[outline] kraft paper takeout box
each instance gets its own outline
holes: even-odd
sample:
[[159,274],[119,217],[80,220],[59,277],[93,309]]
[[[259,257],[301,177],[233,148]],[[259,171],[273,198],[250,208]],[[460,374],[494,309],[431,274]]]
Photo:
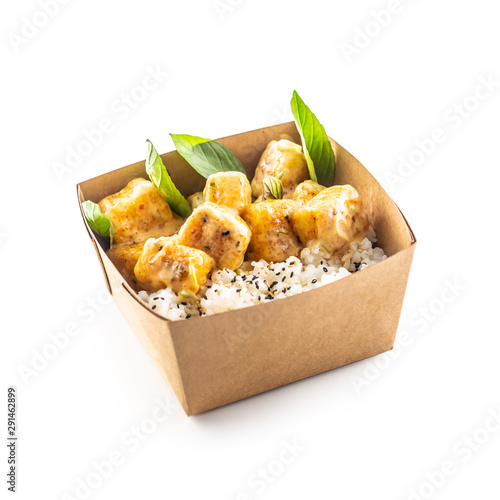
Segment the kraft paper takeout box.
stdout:
[[[96,237],[85,222],[88,233],[97,253],[109,291],[175,393],[188,416],[199,413],[390,350],[394,342],[416,241],[411,229],[399,209],[369,172],[347,151],[331,139],[336,158],[335,184],[351,184],[356,188],[367,205],[380,245],[388,256],[386,260],[328,285],[296,296],[234,311],[172,322],[161,316],[140,300],[133,288],[127,283],[106,255],[107,242]],[[271,139],[287,138],[301,144],[294,122],[217,139],[239,158],[251,179],[260,156]],[[147,177],[144,160],[76,185],[79,201],[99,201],[104,197],[120,190],[134,177]],[[205,179],[195,172],[175,150],[163,155],[162,159],[176,185],[185,196],[203,189]]]

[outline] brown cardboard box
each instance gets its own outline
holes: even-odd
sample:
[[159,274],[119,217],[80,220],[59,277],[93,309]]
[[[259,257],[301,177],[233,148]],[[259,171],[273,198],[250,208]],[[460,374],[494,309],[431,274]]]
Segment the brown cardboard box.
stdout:
[[[125,281],[105,253],[106,243],[96,238],[85,222],[90,237],[95,248],[110,292],[180,401],[187,415],[196,414],[387,351],[393,347],[416,240],[402,213],[379,184],[359,162],[338,144],[331,140],[336,156],[336,184],[352,184],[368,205],[379,243],[389,257],[384,261],[330,284],[303,294],[243,309],[210,316],[172,322],[157,314],[140,300],[135,292]],[[243,164],[250,179],[261,154],[270,140],[285,138],[301,143],[294,123],[290,122],[217,140],[230,148]],[[146,177],[144,160],[78,184],[77,188],[79,201],[91,200],[95,202],[121,189],[134,177]],[[161,156],[176,185],[185,196],[203,189],[205,180],[198,174],[174,151]]]

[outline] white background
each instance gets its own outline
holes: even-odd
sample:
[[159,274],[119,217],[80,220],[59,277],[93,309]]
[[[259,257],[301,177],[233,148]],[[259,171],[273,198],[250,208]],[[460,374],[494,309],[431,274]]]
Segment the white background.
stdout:
[[[18,499],[84,498],[76,485],[90,477],[98,484],[92,463],[105,461],[113,451],[124,459],[88,498],[235,499],[244,491],[250,498],[392,499],[423,498],[454,499],[499,498],[500,433],[487,416],[500,410],[498,342],[498,187],[500,115],[499,83],[479,102],[472,97],[482,78],[500,82],[498,8],[492,0],[458,1],[403,0],[384,28],[373,22],[375,13],[394,5],[387,0],[349,2],[312,0],[302,1],[223,0],[216,9],[211,0],[186,2],[69,0],[41,28],[26,27],[29,20],[45,23],[37,0],[3,2],[0,15],[2,68],[1,89],[2,164],[0,229],[2,334],[2,393],[10,383],[18,387]],[[168,131],[215,138],[290,120],[289,101],[294,87],[314,111],[330,135],[355,155],[388,190],[407,217],[419,241],[397,337],[410,339],[398,352],[348,366],[196,417],[188,418],[116,306],[105,297],[103,277],[77,210],[75,183],[145,158],[145,138],[150,138],[161,153],[173,149]],[[106,117],[114,127],[73,170],[57,176],[53,167]],[[157,398],[169,398],[173,413],[134,450],[120,438],[153,415]],[[76,323],[80,334],[29,377],[20,374],[68,323]],[[116,103],[143,81],[149,66],[168,73],[156,87],[139,96],[144,99],[131,110]],[[444,131],[446,139],[414,167],[398,173],[398,165],[417,148],[415,141],[430,138],[437,127]],[[277,463],[286,441],[302,448],[295,459],[282,467]],[[452,476],[433,475],[443,483],[439,488],[424,483],[446,460],[454,465]],[[277,476],[263,488],[252,486],[253,475],[270,466]],[[6,470],[7,448],[1,447],[2,478]],[[468,117],[454,118],[465,99]],[[349,59],[341,47],[359,44]],[[364,40],[359,31],[367,29],[371,37]]]

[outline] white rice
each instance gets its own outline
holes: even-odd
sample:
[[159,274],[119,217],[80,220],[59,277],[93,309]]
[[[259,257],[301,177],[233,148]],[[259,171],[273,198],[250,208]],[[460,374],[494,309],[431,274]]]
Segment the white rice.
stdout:
[[215,272],[200,292],[200,302],[180,297],[170,289],[166,288],[154,293],[139,291],[139,297],[157,312],[170,320],[177,320],[208,315],[241,308],[302,293],[330,283],[385,259],[386,255],[380,247],[373,247],[372,243],[376,242],[375,234],[371,228],[370,234],[360,243],[352,243],[347,251],[340,257],[332,258],[320,247],[302,249],[300,258],[292,257],[283,262],[270,264],[263,260],[256,262],[245,262],[237,272],[226,269]]

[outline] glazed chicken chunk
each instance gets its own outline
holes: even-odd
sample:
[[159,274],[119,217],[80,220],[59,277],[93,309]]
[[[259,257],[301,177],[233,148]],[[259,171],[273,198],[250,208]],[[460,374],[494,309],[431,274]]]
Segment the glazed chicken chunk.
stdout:
[[198,206],[202,204],[204,200],[203,197],[203,192],[197,192],[193,194],[189,196],[188,196],[187,200],[192,210],[195,210]]
[[307,164],[301,146],[285,139],[278,141],[273,140],[268,144],[259,161],[251,184],[252,190],[252,194],[257,198],[263,194],[262,180],[267,176],[274,176],[281,180],[283,187],[283,198],[291,198],[297,185],[309,178],[309,174]]
[[112,245],[110,249],[107,251],[107,255],[129,284],[135,288],[136,281],[134,272],[134,268],[143,251],[145,242],[143,242],[130,244],[124,243],[116,245]]
[[291,256],[298,256],[302,247],[295,233],[291,223],[291,217],[296,205],[292,200],[277,199],[275,200],[266,200],[256,203],[247,206],[242,215],[243,219],[248,223],[252,231],[252,235],[247,254],[247,259],[256,261],[263,259],[269,262],[279,262],[285,260]]
[[323,190],[302,206],[298,207],[292,215],[292,224],[297,234],[304,245],[310,247],[320,245],[329,253],[335,253],[348,247],[351,242],[363,240],[369,227],[369,219],[365,208],[357,191],[350,185],[328,187]]
[[212,259],[205,252],[178,244],[177,236],[148,239],[144,246],[143,252],[135,266],[135,276],[145,290],[153,292],[169,286],[175,292],[194,296],[205,283],[213,265]]
[[131,181],[120,191],[103,199],[99,203],[102,213],[110,218],[115,230],[114,239],[115,243],[137,243],[145,240],[150,237],[168,236],[175,233],[181,226],[183,219],[173,214],[167,202],[151,182],[141,178],[136,178]]
[[244,207],[252,202],[252,192],[250,184],[245,174],[234,171],[220,172],[211,175],[207,178],[206,185],[203,192],[203,197],[205,201],[212,202],[235,210],[240,216]]
[[306,180],[298,185],[294,191],[292,199],[300,204],[303,204],[309,201],[320,192],[326,188],[311,180]]
[[251,236],[250,230],[246,223],[232,210],[215,204],[211,202],[205,202],[196,209],[189,217],[181,228],[179,235],[179,244],[185,245],[202,250],[214,259],[215,267],[219,269],[228,268],[235,271],[242,264]]

